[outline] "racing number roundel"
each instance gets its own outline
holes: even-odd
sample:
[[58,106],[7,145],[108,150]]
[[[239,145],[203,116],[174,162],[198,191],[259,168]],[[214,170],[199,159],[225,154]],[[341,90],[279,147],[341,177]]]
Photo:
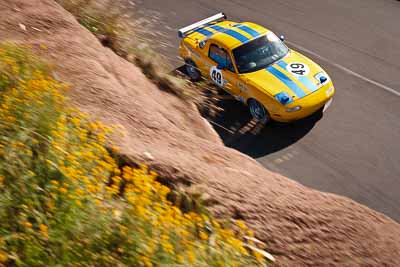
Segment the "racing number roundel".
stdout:
[[210,69],[210,74],[211,78],[218,86],[223,87],[224,83],[224,79],[221,70],[214,66]]
[[310,69],[306,64],[297,62],[293,62],[293,63],[288,64],[286,68],[288,72],[289,72],[295,75],[299,76],[303,76],[308,75],[308,74],[310,71]]

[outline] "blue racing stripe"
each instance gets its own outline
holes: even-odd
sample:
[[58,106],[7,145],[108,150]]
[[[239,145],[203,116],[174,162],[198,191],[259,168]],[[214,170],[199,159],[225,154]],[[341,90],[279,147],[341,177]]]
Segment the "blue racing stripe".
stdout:
[[226,29],[222,27],[217,25],[210,25],[209,27],[217,31],[220,31],[221,32],[225,30]]
[[255,38],[256,37],[260,36],[260,33],[259,33],[251,28],[245,25],[238,24],[234,26],[244,31],[250,35]]
[[248,40],[250,39],[245,36],[241,34],[240,33],[230,29],[223,32],[224,33],[231,36],[232,37],[236,38],[238,40],[243,43],[244,43],[248,41],[250,41]]
[[306,96],[306,93],[293,81],[286,75],[274,67],[273,66],[269,66],[266,70],[270,72],[272,74],[287,86],[300,98]]
[[301,83],[307,87],[307,89],[311,91],[312,92],[317,91],[315,90],[319,90],[318,89],[317,85],[312,82],[307,76],[298,76],[297,78]]
[[[314,83],[306,76],[300,76],[294,75],[298,80],[312,92],[318,90],[318,86]],[[287,63],[282,60],[278,62],[277,65],[286,70],[287,64]]]
[[286,69],[287,65],[287,63],[282,60],[280,60],[277,64],[276,62],[277,65],[284,69]]
[[207,37],[209,37],[213,35],[214,33],[208,30],[203,28],[200,28],[194,31],[202,34]]
[[211,25],[209,27],[217,31],[228,35],[236,39],[242,43],[249,41],[249,38],[241,34],[240,33],[233,30],[224,28],[216,25]]

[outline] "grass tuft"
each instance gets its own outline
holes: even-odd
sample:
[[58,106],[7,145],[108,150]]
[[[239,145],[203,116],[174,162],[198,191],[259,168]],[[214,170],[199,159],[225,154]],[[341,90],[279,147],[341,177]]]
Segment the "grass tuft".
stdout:
[[146,37],[142,30],[146,28],[143,21],[133,17],[132,7],[127,7],[120,1],[111,1],[103,0],[99,1],[85,0],[55,0],[74,15],[80,23],[94,34],[103,45],[111,49],[117,54],[139,67],[149,80],[150,80],[162,90],[172,94],[190,103],[194,103],[202,113],[210,116],[214,116],[222,109],[217,106],[219,99],[219,94],[217,89],[213,84],[205,82],[193,83],[187,79],[184,75],[170,75],[171,68],[164,57],[155,51],[153,47],[150,45],[151,41]]

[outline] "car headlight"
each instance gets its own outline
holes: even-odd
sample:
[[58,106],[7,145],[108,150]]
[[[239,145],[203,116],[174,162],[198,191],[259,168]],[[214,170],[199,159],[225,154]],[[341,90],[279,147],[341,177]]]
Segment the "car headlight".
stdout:
[[314,76],[315,78],[318,82],[320,86],[321,86],[329,82],[330,80],[329,76],[324,72],[321,72],[319,73]]
[[301,110],[302,107],[300,106],[294,106],[294,107],[286,109],[286,112],[293,112]]
[[287,93],[283,91],[281,92],[276,95],[275,94],[275,99],[279,101],[281,104],[286,105],[292,102],[293,102],[293,98]]

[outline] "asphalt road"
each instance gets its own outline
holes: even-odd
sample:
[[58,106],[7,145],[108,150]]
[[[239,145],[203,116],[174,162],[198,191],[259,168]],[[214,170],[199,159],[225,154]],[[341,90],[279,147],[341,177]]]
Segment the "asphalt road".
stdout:
[[231,20],[256,22],[268,27],[277,34],[284,34],[289,46],[307,55],[322,66],[331,76],[337,92],[332,105],[325,114],[319,114],[298,123],[287,125],[273,123],[261,130],[250,122],[250,117],[245,107],[239,103],[227,100],[220,103],[226,110],[213,121],[223,127],[215,126],[226,144],[255,158],[267,168],[281,173],[305,185],[323,191],[344,195],[383,213],[400,223],[400,2],[395,0],[349,0],[345,1],[329,0],[306,0],[302,1],[286,0],[146,0],[134,0],[137,12],[143,13],[155,22],[153,27],[161,35],[153,40],[160,52],[167,56],[174,65],[178,66],[177,55],[178,41],[176,29],[221,11],[225,12]]

